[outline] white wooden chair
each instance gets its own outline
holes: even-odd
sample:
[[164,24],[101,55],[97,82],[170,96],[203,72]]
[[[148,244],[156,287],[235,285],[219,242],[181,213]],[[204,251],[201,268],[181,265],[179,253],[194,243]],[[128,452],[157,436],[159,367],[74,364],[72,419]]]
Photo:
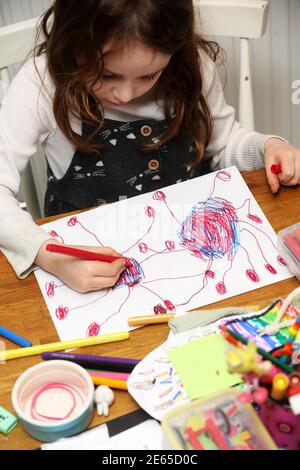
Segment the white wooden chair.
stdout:
[[[254,113],[250,63],[249,43],[250,39],[259,38],[263,36],[266,30],[268,14],[268,1],[262,0],[194,0],[196,14],[197,26],[202,34],[216,37],[223,36],[236,37],[240,38],[240,77],[239,100],[239,120],[242,125],[250,129],[254,129]],[[10,79],[8,67],[14,64],[21,63],[33,47],[36,31],[37,18],[4,27],[0,29],[0,79],[8,86]],[[21,191],[26,202],[27,210],[36,218],[41,217],[46,183],[45,163],[39,158],[31,160],[22,178]]]
[[238,117],[241,124],[250,130],[254,130],[255,125],[252,84],[252,78],[250,64],[250,51],[249,47],[250,39],[259,39],[265,34],[267,27],[269,6],[269,2],[265,0],[194,0],[195,5],[197,26],[203,35],[213,36],[234,37],[240,38],[240,73],[239,104]]
[[[10,25],[0,28],[0,79],[6,89],[9,85],[10,81],[10,75],[8,67],[17,64],[22,63],[34,46],[36,32],[37,18],[32,19]],[[46,166],[44,161],[40,158],[33,158],[26,168],[21,180],[21,186],[20,197],[26,202],[26,208],[32,215],[35,219],[41,217],[43,212],[43,202],[46,185]]]

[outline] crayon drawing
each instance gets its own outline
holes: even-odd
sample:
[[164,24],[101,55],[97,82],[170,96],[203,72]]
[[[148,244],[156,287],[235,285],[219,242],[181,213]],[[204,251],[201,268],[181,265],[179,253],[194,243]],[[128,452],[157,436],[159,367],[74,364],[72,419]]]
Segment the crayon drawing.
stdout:
[[158,314],[187,310],[205,305],[285,279],[291,276],[276,249],[276,235],[249,190],[236,168],[232,167],[150,193],[102,207],[74,216],[69,216],[42,226],[50,235],[63,243],[73,245],[111,246],[131,261],[131,267],[126,269],[114,288],[86,294],[79,294],[64,285],[55,277],[41,270],[35,272],[39,284],[60,338],[67,339],[117,331],[128,330],[127,317],[132,316]]

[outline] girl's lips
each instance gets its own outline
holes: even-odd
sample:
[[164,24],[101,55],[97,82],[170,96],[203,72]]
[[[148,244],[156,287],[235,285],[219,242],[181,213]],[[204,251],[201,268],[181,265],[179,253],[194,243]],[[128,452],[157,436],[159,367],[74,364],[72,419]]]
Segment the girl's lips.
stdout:
[[123,104],[121,103],[116,103],[109,100],[106,100],[107,103],[114,106],[119,106]]

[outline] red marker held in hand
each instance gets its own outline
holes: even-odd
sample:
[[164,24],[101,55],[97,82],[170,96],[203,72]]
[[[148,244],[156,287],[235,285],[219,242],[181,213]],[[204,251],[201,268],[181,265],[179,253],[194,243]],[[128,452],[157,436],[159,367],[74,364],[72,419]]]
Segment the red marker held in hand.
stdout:
[[71,247],[53,244],[46,244],[46,250],[50,252],[60,253],[82,259],[87,260],[91,260],[111,263],[112,262],[118,259],[125,259],[125,267],[128,268],[132,267],[132,264],[129,259],[125,258],[108,255],[89,251],[75,248]]
[[271,167],[271,171],[272,173],[277,175],[278,174],[282,172],[281,166],[280,162],[279,164],[273,164]]

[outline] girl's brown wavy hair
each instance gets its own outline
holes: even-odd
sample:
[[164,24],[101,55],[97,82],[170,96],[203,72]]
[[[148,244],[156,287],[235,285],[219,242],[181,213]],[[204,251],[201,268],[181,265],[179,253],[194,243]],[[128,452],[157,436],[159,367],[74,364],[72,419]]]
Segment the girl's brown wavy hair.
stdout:
[[[84,77],[92,75],[95,79],[94,83],[101,79],[103,68],[103,46],[113,39],[114,44],[122,45],[138,41],[153,49],[173,56],[157,83],[157,98],[164,99],[165,116],[169,123],[169,129],[156,142],[142,146],[145,151],[155,149],[176,135],[193,137],[196,147],[195,165],[201,161],[204,151],[212,136],[213,124],[211,113],[203,93],[203,82],[200,50],[204,51],[215,61],[220,50],[216,43],[205,40],[195,33],[195,14],[192,0],[56,0],[42,18],[37,35],[37,45],[43,32],[43,42],[36,46],[36,55],[46,54],[47,66],[55,87],[53,106],[54,116],[62,132],[75,147],[87,152],[101,152],[101,146],[95,142],[95,136],[103,126],[103,108],[94,105],[89,96]],[[94,130],[89,138],[85,139],[70,127],[69,112],[92,125]],[[83,63],[78,64],[77,57],[85,57]],[[172,120],[172,112],[175,116]]]

